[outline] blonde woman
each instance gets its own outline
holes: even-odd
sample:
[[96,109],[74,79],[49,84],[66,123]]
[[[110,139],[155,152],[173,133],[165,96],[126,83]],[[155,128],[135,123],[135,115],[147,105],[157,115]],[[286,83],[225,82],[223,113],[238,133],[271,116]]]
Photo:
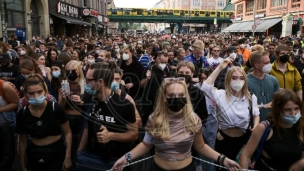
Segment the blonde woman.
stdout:
[[67,81],[69,82],[70,90],[70,94],[66,94],[65,90],[61,89],[60,91],[59,89],[58,101],[61,106],[64,107],[66,113],[68,117],[72,134],[72,154],[74,154],[76,149],[77,137],[77,136],[81,130],[83,123],[83,118],[81,115],[82,103],[83,105],[82,97],[84,93],[84,86],[85,80],[81,65],[80,65],[78,61],[74,60],[70,60],[65,67]]
[[205,144],[202,135],[202,124],[200,119],[193,111],[189,95],[187,90],[187,86],[183,77],[177,78],[166,78],[162,83],[159,90],[159,94],[155,111],[150,116],[146,126],[146,131],[144,140],[131,151],[117,160],[113,167],[119,171],[123,170],[122,166],[143,155],[149,151],[155,145],[154,165],[152,171],[175,170],[191,171],[196,170],[191,154],[192,144],[195,150],[204,156],[213,160],[218,161],[223,165],[230,168],[230,170],[236,170],[240,167],[235,162],[218,153]]
[[257,104],[257,97],[254,95],[251,96],[248,90],[247,80],[246,73],[239,67],[234,66],[228,69],[225,79],[225,90],[218,90],[214,89],[214,82],[220,72],[233,62],[233,61],[229,56],[219,65],[207,79],[207,80],[203,82],[202,89],[207,95],[211,100],[215,102],[217,106],[219,126],[220,128],[218,132],[216,141],[215,150],[221,153],[225,154],[230,158],[235,159],[238,153],[244,144],[249,135],[246,132],[249,124],[250,118],[250,109],[252,110],[253,118],[253,127],[249,129],[253,130],[259,123],[259,110]]

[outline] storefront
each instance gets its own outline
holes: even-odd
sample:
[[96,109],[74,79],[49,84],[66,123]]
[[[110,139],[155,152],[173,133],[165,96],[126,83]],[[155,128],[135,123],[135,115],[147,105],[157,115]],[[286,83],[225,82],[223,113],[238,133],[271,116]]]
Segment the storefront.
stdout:
[[81,13],[82,17],[84,20],[85,21],[91,23],[92,25],[91,29],[89,30],[89,34],[95,36],[99,35],[98,34],[98,15],[99,17],[98,11],[93,9],[88,8],[84,8],[80,10],[82,11]]
[[90,28],[92,24],[83,20],[80,14],[81,9],[76,6],[63,2],[60,1],[56,4],[53,2],[48,1],[50,2],[50,21],[51,35],[54,36],[61,36],[63,35],[71,37],[77,34],[82,37],[84,37],[88,35]]

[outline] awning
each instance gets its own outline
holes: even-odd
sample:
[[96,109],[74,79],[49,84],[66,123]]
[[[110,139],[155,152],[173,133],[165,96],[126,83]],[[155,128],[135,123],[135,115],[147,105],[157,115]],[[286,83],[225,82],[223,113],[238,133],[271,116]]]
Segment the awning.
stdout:
[[52,13],[53,16],[60,18],[64,20],[67,20],[65,21],[69,24],[84,25],[87,26],[92,26],[92,24],[79,19],[73,18],[68,17],[66,16],[55,14]]
[[231,30],[237,26],[241,24],[242,23],[235,23],[229,26],[220,32],[233,32]]
[[266,32],[266,30],[273,26],[282,20],[282,18],[272,18],[274,19],[269,19],[261,20],[262,22],[257,27],[255,31],[256,32]]
[[254,21],[250,21],[252,22],[245,22],[248,23],[245,27],[239,28],[242,29],[238,31],[241,32],[252,32],[252,26],[254,23]]
[[250,22],[242,22],[241,24],[231,30],[231,32],[243,32],[242,29],[246,27],[248,25],[250,25]]

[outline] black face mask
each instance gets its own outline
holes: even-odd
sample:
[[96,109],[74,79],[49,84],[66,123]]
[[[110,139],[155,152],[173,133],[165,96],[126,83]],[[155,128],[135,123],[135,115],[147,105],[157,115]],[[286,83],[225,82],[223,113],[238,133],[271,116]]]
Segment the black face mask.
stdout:
[[286,54],[281,56],[280,55],[279,60],[283,63],[284,63],[288,62],[289,58],[289,55]]
[[137,54],[142,54],[144,52],[140,49],[138,49],[136,50]]
[[191,75],[179,74],[178,73],[178,77],[184,77],[185,79],[186,84],[189,84],[190,83],[192,79]]
[[74,81],[78,78],[78,76],[75,70],[71,71],[73,72],[67,72],[66,75],[69,80]]
[[186,98],[166,98],[166,104],[169,109],[174,112],[177,112],[181,110],[185,105],[186,103],[187,105],[187,101]]

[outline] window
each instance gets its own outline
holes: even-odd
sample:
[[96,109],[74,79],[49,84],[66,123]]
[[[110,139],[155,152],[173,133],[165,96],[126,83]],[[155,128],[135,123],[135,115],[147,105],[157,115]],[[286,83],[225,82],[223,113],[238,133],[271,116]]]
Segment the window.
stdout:
[[218,7],[223,7],[224,5],[223,1],[218,1]]
[[200,4],[200,0],[193,0],[193,5],[195,6],[199,6]]
[[15,0],[13,1],[7,1],[7,9],[10,9],[19,11],[23,11],[24,10],[24,6],[22,2],[24,1],[22,0]]
[[263,9],[267,8],[266,7],[266,4],[267,0],[258,0],[257,8],[258,10]]
[[204,6],[207,6],[207,2],[204,2]]
[[253,10],[254,5],[254,1],[252,0],[250,1],[246,1],[246,12],[252,12]]
[[8,20],[7,27],[16,28],[16,27],[19,28],[25,27],[24,16],[24,14],[20,12],[7,11],[8,13]]
[[188,5],[188,0],[184,0],[184,5]]
[[212,6],[215,6],[215,2],[212,2]]
[[87,7],[88,3],[87,4],[87,0],[83,0],[83,6],[86,7]]
[[285,5],[287,5],[288,0],[272,0],[272,7],[280,6]]
[[210,6],[210,2],[208,2],[208,6]]
[[178,6],[181,6],[181,0],[178,0]]
[[242,14],[243,12],[243,4],[239,4],[241,5],[237,5],[237,14]]

